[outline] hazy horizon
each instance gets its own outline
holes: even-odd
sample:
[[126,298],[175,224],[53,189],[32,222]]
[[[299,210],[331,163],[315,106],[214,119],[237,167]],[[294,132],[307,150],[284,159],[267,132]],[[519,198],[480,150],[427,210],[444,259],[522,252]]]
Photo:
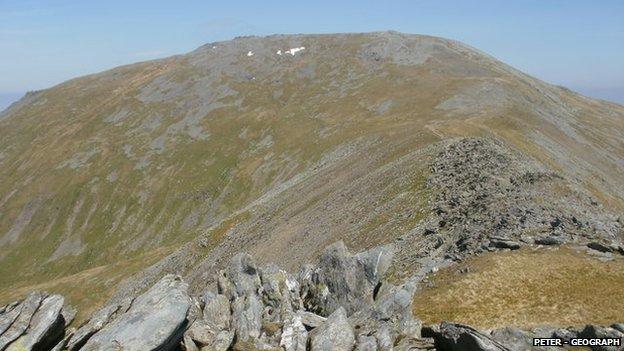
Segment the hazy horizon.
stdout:
[[535,0],[512,3],[482,0],[478,5],[468,1],[391,1],[387,2],[357,1],[336,2],[322,1],[311,4],[270,1],[260,4],[248,1],[209,4],[199,1],[188,1],[182,6],[164,2],[135,1],[131,3],[115,0],[104,3],[89,3],[67,0],[41,1],[0,1],[0,97],[0,110],[4,108],[28,91],[44,89],[72,78],[105,70],[125,64],[186,53],[208,42],[231,39],[237,36],[301,33],[369,32],[380,30],[395,30],[406,33],[425,34],[455,39],[477,48],[522,71],[552,84],[563,86],[592,97],[624,103],[624,22],[620,19],[624,10],[624,1],[604,1],[599,4],[587,1],[556,2]]

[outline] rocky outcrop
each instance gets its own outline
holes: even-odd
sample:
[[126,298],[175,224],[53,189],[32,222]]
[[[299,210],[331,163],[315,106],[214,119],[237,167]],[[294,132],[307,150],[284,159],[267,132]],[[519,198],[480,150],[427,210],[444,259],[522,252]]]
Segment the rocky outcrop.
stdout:
[[428,335],[432,336],[435,340],[435,344],[437,349],[445,351],[512,351],[509,348],[481,332],[471,327],[465,325],[454,323],[449,323],[443,322],[439,327],[431,328]]
[[[453,351],[500,351],[532,349],[532,337],[555,337],[565,339],[576,337],[624,337],[622,324],[604,327],[590,325],[580,329],[543,327],[527,331],[511,328],[488,331],[481,331],[466,325],[445,322],[435,326],[424,326],[412,313],[412,303],[417,280],[396,286],[383,279],[394,252],[392,247],[382,246],[354,255],[349,252],[343,242],[328,246],[315,265],[304,266],[297,277],[273,265],[259,267],[252,257],[246,254],[238,254],[231,259],[225,268],[217,273],[215,290],[208,288],[199,296],[189,296],[187,284],[178,276],[167,275],[140,296],[103,307],[75,330],[67,327],[75,312],[64,304],[63,296],[33,292],[24,300],[0,308],[0,350],[72,350],[173,350],[206,351],[250,350],[319,351],[339,350],[375,351],[430,350]],[[608,347],[593,350],[622,350]]]
[[27,350],[50,350],[65,337],[65,328],[72,320],[75,313],[71,307],[64,305],[64,298],[59,295],[49,295],[45,293],[33,292],[25,299],[7,306],[0,314],[0,350],[22,351]]
[[529,244],[550,245],[559,245],[570,242],[588,243],[589,248],[604,252],[624,253],[624,249],[618,241],[623,230],[620,219],[604,210],[588,195],[578,192],[576,188],[559,174],[548,171],[538,163],[510,150],[505,146],[491,139],[475,138],[465,138],[451,142],[439,152],[430,166],[431,174],[428,182],[434,193],[431,218],[425,231],[426,235],[436,234],[441,241],[436,247],[444,245],[444,253],[457,258],[485,251],[508,249],[514,250]]
[[187,326],[187,313],[190,307],[191,301],[187,293],[187,285],[178,277],[169,274],[144,294],[137,298],[132,304],[128,311],[122,314],[93,335],[80,350],[103,350],[107,349],[138,350],[169,350],[178,345]]
[[[529,330],[523,330],[512,327],[507,327],[490,331],[480,331],[469,326],[456,323],[444,322],[438,325],[429,326],[423,329],[423,335],[431,337],[435,340],[435,349],[441,351],[452,351],[456,350],[469,351],[479,351],[506,350],[513,351],[520,350],[549,351],[579,349],[568,344],[564,344],[563,341],[569,341],[573,338],[621,338],[624,345],[624,334],[612,326],[608,327],[589,325],[579,329],[573,327],[563,328],[548,326],[537,327]],[[562,346],[533,346],[533,338],[555,338],[562,339]],[[590,346],[591,351],[619,351],[624,350],[624,346]]]
[[350,255],[343,242],[339,242],[328,247],[321,256],[317,267],[304,266],[300,273],[302,296],[306,308],[322,316],[327,316],[339,307],[343,307],[349,315],[372,303],[374,299],[374,295],[383,275],[389,267],[392,260],[393,252],[391,247],[380,247],[355,255]]

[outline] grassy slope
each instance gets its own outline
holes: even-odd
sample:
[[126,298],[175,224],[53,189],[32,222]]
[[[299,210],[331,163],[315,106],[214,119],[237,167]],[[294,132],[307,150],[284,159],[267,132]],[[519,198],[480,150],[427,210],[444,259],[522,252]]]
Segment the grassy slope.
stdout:
[[[431,286],[418,293],[414,301],[414,313],[428,323],[437,323],[445,320],[464,323],[487,329],[514,326],[528,328],[545,324],[569,326],[588,324],[610,324],[624,317],[624,304],[619,296],[624,286],[624,259],[617,257],[614,261],[604,262],[569,248],[555,249],[542,248],[538,250],[524,250],[509,252],[488,253],[451,268],[444,269],[432,277]],[[457,273],[465,269],[469,273]]]

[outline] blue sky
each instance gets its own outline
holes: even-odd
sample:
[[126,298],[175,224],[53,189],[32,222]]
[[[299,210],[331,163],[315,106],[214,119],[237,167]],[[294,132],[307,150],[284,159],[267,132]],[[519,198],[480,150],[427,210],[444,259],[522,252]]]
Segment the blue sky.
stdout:
[[240,35],[265,35],[277,33],[306,33],[361,32],[392,29],[403,32],[434,35],[456,39],[476,47],[523,71],[555,84],[563,85],[586,94],[624,103],[624,0],[581,1],[567,0],[469,1],[419,0],[397,1],[386,0],[332,1],[190,1],[52,0],[44,1],[22,0],[0,0],[0,109],[26,91],[46,88],[70,78],[107,69],[123,64],[187,52],[207,42],[228,39]]

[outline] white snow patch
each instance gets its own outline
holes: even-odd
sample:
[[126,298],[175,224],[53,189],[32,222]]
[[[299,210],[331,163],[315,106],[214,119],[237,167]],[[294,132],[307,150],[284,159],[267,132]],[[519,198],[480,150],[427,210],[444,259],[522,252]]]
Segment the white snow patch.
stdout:
[[251,51],[248,51],[247,56],[250,57],[254,55],[255,54]]
[[300,47],[296,48],[292,48],[285,52],[285,53],[290,54],[293,56],[298,52],[303,50],[306,48],[304,47]]

